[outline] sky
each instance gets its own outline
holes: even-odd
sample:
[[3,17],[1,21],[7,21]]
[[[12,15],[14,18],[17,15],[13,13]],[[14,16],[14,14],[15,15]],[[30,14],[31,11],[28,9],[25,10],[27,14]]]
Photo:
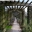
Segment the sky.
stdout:
[[[28,2],[29,4],[32,0],[28,0],[30,1]],[[27,0],[24,0],[25,3]],[[19,1],[21,2],[22,0]]]
[[[28,2],[29,4],[32,0],[28,0],[30,1]],[[21,3],[23,0],[20,0]],[[25,3],[27,0],[24,0]],[[11,1],[15,1],[14,0],[11,0]],[[17,1],[19,0],[15,0],[16,1]]]

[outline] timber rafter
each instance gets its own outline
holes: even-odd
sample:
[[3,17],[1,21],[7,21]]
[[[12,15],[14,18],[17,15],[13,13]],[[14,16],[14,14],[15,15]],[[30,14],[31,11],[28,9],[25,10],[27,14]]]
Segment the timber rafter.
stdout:
[[28,2],[29,0],[25,3],[21,2],[17,1],[19,2],[13,1],[15,2],[9,1],[4,1],[2,2],[1,0],[0,4],[2,5],[3,3],[5,6],[9,6],[12,5],[10,6],[17,5],[26,6],[30,6],[31,3],[31,7],[32,6],[31,2],[32,4],[32,0],[29,4]]

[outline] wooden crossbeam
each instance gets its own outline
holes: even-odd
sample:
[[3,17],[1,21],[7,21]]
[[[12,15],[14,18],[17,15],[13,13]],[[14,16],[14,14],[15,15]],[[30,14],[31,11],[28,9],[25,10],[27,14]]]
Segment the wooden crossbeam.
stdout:
[[[14,1],[16,2],[7,1],[5,2],[0,2],[1,6],[3,4],[6,6],[11,6],[9,5],[13,6],[11,5],[16,5],[27,6],[31,4],[32,2],[29,4],[27,3],[29,0],[25,3],[19,2]],[[1,3],[2,3],[2,4],[1,5]],[[27,5],[25,5],[25,4],[26,4]]]
[[[22,10],[20,9],[9,9],[10,12],[14,11],[16,11],[20,13],[22,13]],[[10,11],[10,10],[11,10],[12,11]]]

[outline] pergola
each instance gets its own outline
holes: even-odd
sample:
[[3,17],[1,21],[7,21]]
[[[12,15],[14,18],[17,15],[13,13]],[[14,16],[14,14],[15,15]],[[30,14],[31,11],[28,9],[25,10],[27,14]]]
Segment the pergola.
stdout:
[[[14,11],[14,12],[17,11],[19,14],[22,14],[22,23],[21,24],[23,24],[24,21],[24,11],[21,11],[24,10],[26,7],[28,7],[28,11],[27,11],[28,13],[27,14],[28,14],[27,18],[28,19],[27,22],[29,22],[29,7],[32,6],[32,4],[31,4],[32,2],[28,4],[27,2],[29,1],[26,2],[26,3],[23,3],[23,1],[21,2],[18,1],[18,2],[16,2],[14,1],[14,2],[8,1],[8,2],[6,1],[6,2],[4,1],[3,2],[0,2],[0,6],[2,6],[3,7],[3,10],[2,11],[4,11],[5,14],[5,6],[7,7],[8,5],[9,7],[12,6],[12,9],[11,8],[10,9],[8,9],[8,13],[10,12],[10,13]],[[17,6],[17,10],[16,7],[14,9],[13,6]],[[18,9],[18,6],[20,6],[20,8]],[[25,8],[24,7],[25,6]],[[28,23],[28,24],[30,24]],[[23,6],[23,7],[22,6]],[[21,7],[22,7],[22,8]],[[4,18],[5,18],[5,17]],[[6,25],[6,24],[5,25]]]
[[[6,7],[9,6],[9,7],[12,6],[12,9],[9,10],[13,11],[17,11],[16,10],[20,13],[21,13],[21,11],[18,11],[22,9],[24,10],[27,6],[28,8],[28,14],[27,12],[28,16],[27,17],[29,22],[29,6],[32,6],[31,2],[32,4],[32,0],[29,4],[28,2],[29,0],[25,3],[23,2],[24,0],[21,2],[18,1],[17,3],[16,1],[12,2],[12,1],[0,2],[0,6],[3,6],[5,9],[5,5]],[[23,11],[22,12],[22,21],[23,21]],[[15,8],[13,10],[13,5]],[[20,7],[18,10],[18,6],[20,6]],[[21,7],[22,5],[23,7],[21,9]],[[17,10],[16,8],[17,5]],[[25,6],[25,8],[24,7]]]

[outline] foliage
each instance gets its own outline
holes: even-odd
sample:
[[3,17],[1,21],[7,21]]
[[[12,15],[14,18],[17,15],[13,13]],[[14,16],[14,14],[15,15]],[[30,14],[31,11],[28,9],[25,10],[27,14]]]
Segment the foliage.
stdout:
[[[32,21],[29,22],[31,23],[27,25],[27,21],[25,21],[24,25],[23,32],[32,32]],[[26,17],[25,20],[27,20]]]

